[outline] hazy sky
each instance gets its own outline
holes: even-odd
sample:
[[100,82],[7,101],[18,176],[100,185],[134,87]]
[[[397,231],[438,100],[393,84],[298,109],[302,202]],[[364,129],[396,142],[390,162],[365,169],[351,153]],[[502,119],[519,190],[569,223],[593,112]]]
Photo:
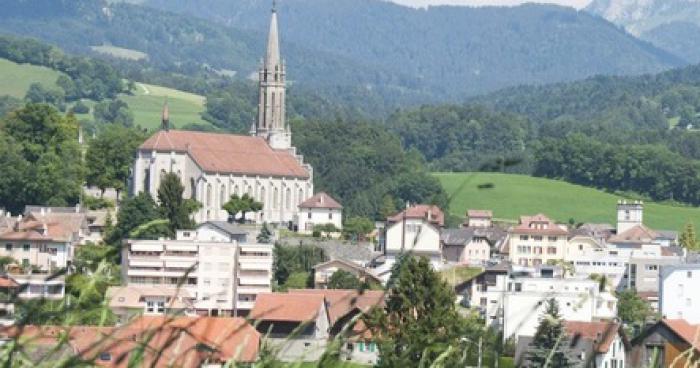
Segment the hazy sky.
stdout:
[[552,3],[580,8],[585,6],[592,0],[540,0],[536,1],[516,0],[389,0],[399,4],[417,7],[424,7],[430,5],[443,5],[447,4],[452,5],[468,5],[472,6],[489,5],[504,5],[509,6],[516,5],[527,2]]

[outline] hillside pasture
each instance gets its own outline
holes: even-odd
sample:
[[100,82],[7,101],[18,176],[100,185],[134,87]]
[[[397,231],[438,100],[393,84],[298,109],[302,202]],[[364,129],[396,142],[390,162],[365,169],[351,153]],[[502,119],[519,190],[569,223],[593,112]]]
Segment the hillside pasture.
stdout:
[[[600,222],[616,224],[616,202],[625,198],[599,190],[572,184],[563,181],[512,174],[490,173],[435,173],[451,199],[450,204],[450,212],[457,216],[464,216],[467,209],[492,209],[495,218],[512,221],[516,221],[520,215],[533,215],[541,212],[560,222],[567,223],[571,218],[576,222]],[[692,221],[696,227],[700,226],[700,208],[645,202],[644,223],[654,229],[681,230],[686,223]]]

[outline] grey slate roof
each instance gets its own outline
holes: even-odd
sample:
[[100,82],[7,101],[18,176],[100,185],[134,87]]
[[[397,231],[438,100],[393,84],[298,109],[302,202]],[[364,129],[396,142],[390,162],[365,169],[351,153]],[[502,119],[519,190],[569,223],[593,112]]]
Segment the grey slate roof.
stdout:
[[450,246],[463,246],[470,242],[475,237],[481,237],[486,238],[492,247],[499,247],[501,243],[505,240],[507,233],[506,231],[498,227],[460,227],[462,228],[443,229],[440,233],[440,239],[443,244]]
[[208,221],[202,224],[203,225],[208,224],[230,235],[247,235],[248,231],[234,224],[224,221]]

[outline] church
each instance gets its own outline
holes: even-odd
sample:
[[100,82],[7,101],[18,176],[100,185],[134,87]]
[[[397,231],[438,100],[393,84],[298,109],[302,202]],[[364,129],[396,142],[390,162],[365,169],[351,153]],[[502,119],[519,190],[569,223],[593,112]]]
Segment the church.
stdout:
[[161,179],[168,172],[177,173],[185,188],[184,197],[195,199],[203,205],[193,217],[198,222],[214,220],[224,221],[228,219],[228,214],[222,207],[232,195],[248,194],[263,203],[263,211],[247,214],[247,219],[256,222],[265,222],[290,225],[295,221],[299,210],[298,205],[313,195],[313,170],[291,144],[291,132],[285,118],[285,101],[286,81],[285,66],[280,56],[277,15],[273,7],[270,25],[266,54],[259,71],[259,98],[257,120],[252,126],[250,136],[173,130],[169,130],[169,113],[166,105],[163,111],[161,130],[154,134],[139,147],[133,168],[132,183],[132,195],[146,190],[156,199]]

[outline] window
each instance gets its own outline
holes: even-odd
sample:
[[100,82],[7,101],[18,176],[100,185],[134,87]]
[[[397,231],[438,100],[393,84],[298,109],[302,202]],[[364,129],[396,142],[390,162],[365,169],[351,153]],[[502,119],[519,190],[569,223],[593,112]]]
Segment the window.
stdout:
[[220,201],[219,205],[222,206],[223,206],[224,203],[226,203],[225,189],[225,185],[222,184],[220,190]]
[[207,185],[206,200],[206,204],[207,206],[211,206],[212,204],[212,185],[210,184]]
[[657,271],[658,269],[658,265],[648,264],[649,265],[645,265],[645,270],[648,271]]
[[310,219],[312,218],[312,214],[310,211],[307,216],[309,220]]
[[557,241],[557,237],[555,236],[549,236],[548,239],[549,242],[553,242]]
[[25,258],[23,259],[22,260],[22,266],[25,267],[29,266],[29,259]]
[[328,214],[328,219],[331,220],[333,219],[333,214],[331,213]]
[[358,344],[360,353],[365,351],[365,346],[364,342],[360,341]]
[[687,271],[687,278],[692,278],[692,271]]
[[289,210],[291,209],[291,199],[292,195],[291,193],[291,189],[287,188],[285,194],[285,201],[286,209]]
[[206,278],[203,281],[203,285],[208,287],[209,286],[211,285],[211,280]]
[[278,189],[276,188],[274,188],[273,193],[273,208],[276,209],[279,207],[279,196]]
[[28,252],[30,249],[30,244],[24,244],[23,247],[23,251]]
[[12,251],[12,245],[11,243],[7,243],[5,246],[6,251]]
[[555,247],[551,247],[551,246],[547,248],[547,253],[550,254],[557,254],[557,248]]
[[541,241],[543,240],[542,236],[533,236],[533,240],[537,241]]
[[99,354],[99,360],[102,361],[111,361],[111,354],[107,352],[103,352]]
[[578,249],[579,247],[579,251],[583,251],[583,246],[584,248],[583,244],[579,244]]
[[526,235],[520,235],[520,240],[527,240],[530,238]]

